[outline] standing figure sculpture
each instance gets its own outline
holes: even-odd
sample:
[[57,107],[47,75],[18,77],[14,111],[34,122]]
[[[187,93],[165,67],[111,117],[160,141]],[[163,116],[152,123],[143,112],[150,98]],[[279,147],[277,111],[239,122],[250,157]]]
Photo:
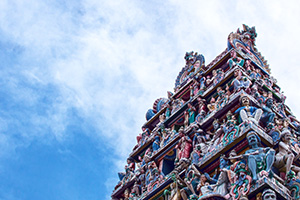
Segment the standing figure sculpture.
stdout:
[[[285,174],[289,173],[292,168],[294,172],[299,172],[299,167],[294,166],[292,165],[295,157],[292,151],[292,146],[291,142],[292,136],[291,132],[287,129],[283,129],[281,133],[281,141],[279,142],[278,149],[279,152],[276,154],[275,159],[274,166],[278,168],[279,170],[280,171],[285,173]],[[284,123],[287,123],[286,119],[285,121],[284,119]]]
[[257,182],[259,173],[269,175],[272,166],[274,162],[275,156],[275,150],[268,147],[267,148],[259,147],[260,141],[260,139],[258,135],[253,131],[252,131],[247,134],[247,140],[250,147],[250,149],[245,152],[244,156],[248,157],[247,162],[252,175],[253,182]]
[[179,130],[179,136],[181,137],[176,146],[175,147],[177,150],[177,161],[179,161],[183,159],[189,159],[191,151],[192,151],[192,141],[189,136],[184,133],[184,130],[182,126]]
[[272,109],[273,109],[273,99],[269,97],[264,101],[266,102],[264,106],[262,107],[263,111],[263,113],[261,119],[261,120],[265,127],[267,127],[268,130],[272,129],[274,126],[274,119],[276,115],[275,114]]

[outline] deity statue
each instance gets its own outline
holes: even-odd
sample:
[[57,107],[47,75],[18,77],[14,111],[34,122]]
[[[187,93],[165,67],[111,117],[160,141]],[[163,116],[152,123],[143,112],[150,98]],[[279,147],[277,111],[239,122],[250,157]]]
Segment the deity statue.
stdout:
[[197,144],[194,148],[194,149],[191,154],[192,164],[198,164],[202,158],[203,156],[202,151],[201,153],[201,148],[200,144]]
[[235,114],[238,113],[241,122],[250,122],[250,121],[258,125],[260,119],[262,114],[262,110],[253,106],[250,106],[250,100],[248,96],[241,96],[240,99],[240,103],[241,107],[236,110],[235,113]]
[[[278,152],[275,157],[275,159],[274,166],[278,168],[278,169],[286,174],[292,170],[296,172],[300,172],[300,168],[292,165],[295,157],[292,151],[293,147],[292,146],[291,140],[292,138],[292,134],[288,128],[283,128],[281,134],[281,140],[279,143],[278,148]],[[284,121],[285,127],[286,125],[286,123],[288,123],[285,119]]]
[[160,137],[158,132],[153,133],[155,134],[153,143],[152,144],[152,148],[154,154],[160,147]]
[[236,125],[236,120],[234,116],[231,112],[232,111],[228,111],[228,113],[226,115],[227,120],[224,125],[223,128],[225,134],[222,140],[223,140],[223,144],[224,146],[230,143],[237,137],[238,137],[239,131],[239,126]]
[[177,150],[177,161],[180,161],[182,159],[189,159],[191,151],[192,151],[192,141],[189,136],[185,134],[183,127],[182,126],[179,130],[179,133],[180,139],[175,147]]
[[187,170],[185,174],[185,177],[183,181],[182,179],[183,184],[187,186],[183,188],[182,188],[180,192],[181,192],[181,196],[183,200],[188,200],[189,198],[187,197],[195,195],[197,196],[197,185],[199,184],[200,180],[200,175],[194,168],[192,164]]
[[275,150],[270,148],[271,147],[262,148],[264,147],[259,147],[260,141],[260,139],[258,135],[253,131],[252,131],[247,134],[247,140],[250,147],[250,149],[245,152],[244,157],[247,157],[247,160],[248,166],[252,174],[252,179],[255,183],[258,179],[258,174],[264,174],[269,175],[272,166],[274,162],[275,156]]
[[220,143],[224,133],[223,129],[220,124],[218,120],[216,118],[213,122],[213,125],[214,133],[211,133],[209,130],[208,133],[212,135],[213,135],[213,137],[210,142],[209,150],[208,151],[210,152],[217,148],[217,147]]
[[276,195],[276,193],[272,190],[273,189],[268,188],[264,189],[264,190],[262,194],[262,200],[277,200]]
[[236,69],[234,72],[235,79],[232,81],[231,85],[235,86],[234,87],[234,92],[237,92],[241,90],[242,89],[244,89],[246,93],[250,94],[249,93],[251,92],[250,87],[252,83],[246,76],[242,76],[241,70],[240,69]]
[[224,73],[223,69],[217,69],[216,71],[216,75],[214,79],[213,80],[213,86],[215,86],[224,79]]
[[244,64],[244,60],[238,57],[237,58],[237,54],[235,50],[232,50],[230,53],[231,58],[227,61],[227,65],[228,63],[230,68],[231,69],[236,66],[238,66],[242,67]]
[[198,104],[198,113],[196,117],[196,120],[199,124],[206,116],[207,110],[205,102],[205,99],[203,99],[200,97],[197,98]]
[[210,184],[210,186],[214,189],[213,191],[218,194],[220,194],[223,196],[227,195],[229,192],[228,188],[230,188],[230,183],[228,175],[229,173],[229,167],[227,159],[225,156],[226,155],[221,155],[220,158],[220,163],[219,165],[220,169],[220,173],[215,177],[212,178],[208,175],[210,174],[205,173],[206,178],[212,183],[216,183],[214,184]]
[[218,110],[225,106],[227,104],[228,100],[228,96],[225,92],[221,87],[218,87],[217,90],[218,97],[216,101],[217,109]]
[[188,115],[188,119],[189,125],[193,123],[194,123],[196,114],[196,108],[194,106],[193,107],[191,103],[188,103],[188,111],[187,109]]
[[266,104],[262,107],[263,113],[261,119],[261,121],[268,130],[272,129],[274,126],[274,119],[276,115],[275,114],[272,109],[273,109],[273,99],[269,97],[265,101]]
[[232,185],[230,193],[233,199],[234,200],[242,199],[240,198],[244,196],[245,196],[250,192],[251,180],[252,180],[246,167],[245,163],[241,163],[235,167],[234,172],[236,174],[234,177],[234,184]]

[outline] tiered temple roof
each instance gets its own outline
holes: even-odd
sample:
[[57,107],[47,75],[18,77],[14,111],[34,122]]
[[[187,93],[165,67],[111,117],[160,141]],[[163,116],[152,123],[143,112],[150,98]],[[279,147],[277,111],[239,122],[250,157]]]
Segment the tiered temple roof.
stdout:
[[186,64],[179,73],[175,81],[175,87],[173,92],[167,92],[167,97],[157,99],[152,108],[147,111],[145,123],[142,127],[142,131],[137,137],[137,143],[128,157],[124,172],[119,173],[120,180],[117,184],[111,196],[115,200],[142,200],[155,199],[159,200],[176,199],[217,199],[248,200],[293,199],[300,199],[300,155],[300,123],[285,104],[285,96],[270,73],[270,69],[265,59],[258,51],[255,45],[256,33],[255,27],[250,28],[243,24],[243,29],[229,34],[227,48],[206,66],[204,56],[194,52],[187,52],[184,57]]

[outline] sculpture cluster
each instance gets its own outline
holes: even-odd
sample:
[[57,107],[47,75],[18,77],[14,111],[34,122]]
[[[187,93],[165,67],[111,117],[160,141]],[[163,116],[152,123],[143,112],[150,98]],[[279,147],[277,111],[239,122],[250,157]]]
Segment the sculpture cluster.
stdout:
[[117,185],[112,195],[112,199],[127,200],[132,199],[172,199],[176,200],[185,199],[240,199],[247,200],[296,199],[300,199],[300,173],[299,162],[300,144],[299,140],[300,132],[300,127],[299,123],[285,104],[285,97],[276,83],[275,79],[271,77],[262,62],[257,62],[260,58],[254,44],[254,40],[256,36],[255,28],[244,25],[244,30],[230,35],[228,49],[212,64],[205,68],[203,56],[193,52],[185,53],[186,65],[180,73],[175,85],[174,93],[168,92],[168,99],[159,99],[151,110],[147,112],[147,121],[142,128],[142,132],[137,138],[137,144],[127,160],[124,172],[119,173],[120,181]]

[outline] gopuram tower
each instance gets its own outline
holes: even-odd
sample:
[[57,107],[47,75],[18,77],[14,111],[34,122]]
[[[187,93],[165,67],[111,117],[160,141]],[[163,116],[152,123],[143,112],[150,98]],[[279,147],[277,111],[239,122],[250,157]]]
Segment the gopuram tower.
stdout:
[[269,66],[255,46],[256,32],[255,27],[250,28],[243,24],[243,29],[229,34],[226,49],[206,66],[203,54],[192,52],[187,52],[184,57],[186,64],[179,73],[175,81],[175,87],[173,92],[167,92],[167,98],[160,98],[155,101],[152,109],[147,110],[146,121],[142,128],[142,132],[137,137],[137,143],[128,157],[124,172],[119,173],[120,180],[115,187],[111,196],[113,200],[214,200],[275,200],[300,199],[300,123],[285,104],[285,97],[276,82],[275,78],[271,76]]

